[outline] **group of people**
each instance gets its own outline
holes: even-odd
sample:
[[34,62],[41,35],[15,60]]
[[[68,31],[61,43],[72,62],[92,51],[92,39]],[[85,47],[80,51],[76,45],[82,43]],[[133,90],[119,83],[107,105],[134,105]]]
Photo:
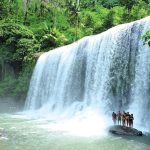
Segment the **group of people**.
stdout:
[[123,111],[123,112],[118,111],[118,113],[113,112],[112,115],[112,119],[114,123],[115,126],[117,121],[118,125],[121,125],[129,127],[133,127],[133,121],[134,119],[133,114],[131,114],[128,112]]

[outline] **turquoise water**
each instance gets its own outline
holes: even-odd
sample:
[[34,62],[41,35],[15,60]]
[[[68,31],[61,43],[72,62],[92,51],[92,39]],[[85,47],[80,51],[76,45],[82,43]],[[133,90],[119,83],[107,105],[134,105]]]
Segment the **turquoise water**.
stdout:
[[0,150],[150,150],[150,138],[142,137],[121,137],[109,135],[98,136],[79,136],[68,133],[70,132],[65,131],[61,131],[56,128],[51,129],[52,125],[51,127],[52,122],[51,121],[41,120],[31,120],[16,116],[5,114],[1,114],[0,117],[0,131],[4,133],[3,134],[0,138]]

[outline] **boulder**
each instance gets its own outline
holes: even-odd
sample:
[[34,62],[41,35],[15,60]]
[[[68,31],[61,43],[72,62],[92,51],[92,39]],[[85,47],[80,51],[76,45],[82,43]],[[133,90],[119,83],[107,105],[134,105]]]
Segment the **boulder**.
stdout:
[[113,125],[115,126],[111,126],[109,129],[109,132],[113,134],[120,135],[137,136],[142,136],[143,135],[142,131],[140,131],[134,128],[123,126],[117,125]]

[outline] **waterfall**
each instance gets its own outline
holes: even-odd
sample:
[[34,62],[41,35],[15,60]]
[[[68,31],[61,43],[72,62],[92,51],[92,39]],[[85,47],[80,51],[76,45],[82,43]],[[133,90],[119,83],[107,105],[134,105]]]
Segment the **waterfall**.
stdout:
[[100,34],[86,37],[72,44],[58,48],[43,54],[38,60],[31,79],[29,90],[26,101],[25,109],[30,111],[41,110],[48,112],[60,114],[66,111],[72,114],[85,110],[87,108],[92,108],[98,110],[100,110],[106,114],[109,114],[113,111],[123,110],[127,111],[128,110],[134,113],[137,123],[144,122],[144,126],[150,127],[150,116],[149,118],[150,110],[150,48],[146,45],[143,44],[142,37],[150,27],[150,16],[141,20],[126,24],[119,25],[110,29],[107,31]]

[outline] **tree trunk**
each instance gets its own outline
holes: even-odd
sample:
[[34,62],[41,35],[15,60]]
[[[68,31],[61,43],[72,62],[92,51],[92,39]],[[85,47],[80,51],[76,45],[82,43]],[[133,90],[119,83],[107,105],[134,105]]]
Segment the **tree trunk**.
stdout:
[[26,23],[28,15],[28,11],[30,0],[24,0],[24,25]]

